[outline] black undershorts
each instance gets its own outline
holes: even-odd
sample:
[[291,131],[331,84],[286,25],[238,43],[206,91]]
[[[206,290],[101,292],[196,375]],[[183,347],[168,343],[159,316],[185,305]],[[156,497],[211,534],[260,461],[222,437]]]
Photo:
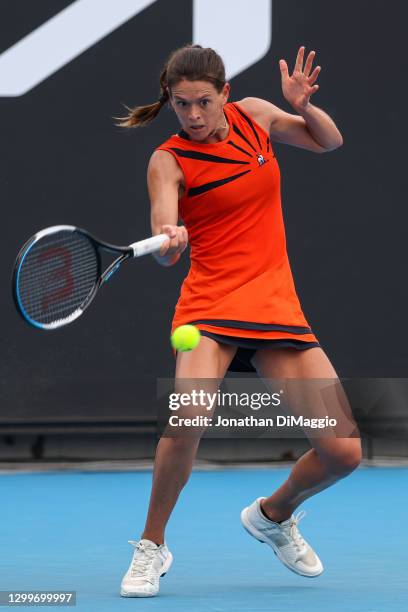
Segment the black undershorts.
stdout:
[[222,343],[238,347],[237,351],[227,371],[236,372],[257,372],[252,364],[251,360],[258,349],[265,348],[281,348],[285,347],[294,348],[298,350],[303,350],[315,347],[320,347],[319,342],[307,342],[295,339],[269,339],[247,338],[228,336],[217,334],[204,330],[200,330],[201,335],[206,336]]

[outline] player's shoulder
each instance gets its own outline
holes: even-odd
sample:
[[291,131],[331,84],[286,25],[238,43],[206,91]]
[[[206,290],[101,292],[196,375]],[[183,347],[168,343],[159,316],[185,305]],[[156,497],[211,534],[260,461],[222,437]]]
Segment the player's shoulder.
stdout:
[[267,131],[269,131],[270,126],[276,118],[282,111],[277,106],[266,100],[255,97],[245,97],[235,103],[248,115],[258,123]]
[[147,173],[149,178],[155,178],[164,180],[173,179],[179,180],[183,176],[179,165],[175,157],[171,151],[166,149],[157,148],[152,154],[149,160]]

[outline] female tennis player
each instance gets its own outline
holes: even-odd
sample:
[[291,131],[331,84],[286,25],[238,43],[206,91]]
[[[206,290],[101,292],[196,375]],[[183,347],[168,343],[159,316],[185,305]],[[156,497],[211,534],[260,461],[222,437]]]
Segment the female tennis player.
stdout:
[[[311,97],[318,89],[319,66],[313,68],[315,52],[311,50],[305,61],[305,47],[300,47],[291,76],[285,59],[279,62],[284,96],[295,112],[291,114],[262,99],[248,97],[236,102],[228,102],[231,87],[226,81],[223,61],[214,50],[196,45],[188,45],[172,53],[160,77],[161,92],[159,100],[151,105],[134,108],[120,123],[126,128],[147,125],[166,104],[175,112],[182,129],[155,150],[150,160],[147,179],[151,203],[152,234],[167,233],[169,238],[155,259],[164,266],[174,265],[190,242],[191,266],[176,307],[172,330],[183,324],[195,324],[203,335],[198,346],[190,352],[178,352],[176,356],[176,380],[193,378],[222,379],[227,370],[256,371],[265,379],[337,379],[336,372],[305,319],[296,292],[287,256],[280,197],[280,174],[272,143],[277,142],[297,146],[316,153],[332,151],[342,145],[342,136],[331,118],[310,102]],[[360,438],[354,437],[318,437],[311,439],[312,448],[299,458],[286,481],[268,497],[260,497],[241,512],[243,527],[255,538],[270,545],[279,558],[289,569],[303,576],[316,577],[323,571],[322,563],[312,548],[302,537],[296,525],[304,513],[294,516],[293,512],[304,500],[326,488],[355,469],[361,461]],[[156,454],[152,490],[147,519],[140,541],[131,543],[135,548],[130,566],[121,583],[121,595],[131,597],[155,596],[159,590],[159,578],[171,568],[172,556],[165,542],[165,527],[182,489],[190,475],[199,442],[195,437],[161,437]],[[301,204],[307,206],[308,195]]]

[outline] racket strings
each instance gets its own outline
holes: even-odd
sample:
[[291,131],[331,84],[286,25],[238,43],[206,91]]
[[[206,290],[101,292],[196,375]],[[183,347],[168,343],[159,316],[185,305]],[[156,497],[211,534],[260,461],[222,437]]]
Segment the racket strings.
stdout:
[[[64,299],[64,309],[72,310],[78,308],[78,298],[77,296],[80,292],[82,288],[86,289],[89,287],[82,284],[82,287],[76,288],[76,295],[69,299]],[[46,301],[42,295],[37,300],[33,300],[31,307],[33,310],[37,309],[38,311],[42,310]],[[56,306],[49,302],[48,312],[51,317],[52,312],[53,313],[59,312],[61,308],[60,306]],[[82,303],[82,300],[79,305],[79,307]],[[84,295],[88,295],[88,291],[87,293]]]
[[90,239],[82,233],[65,230],[61,230],[53,234],[43,236],[37,241],[30,245],[21,260],[18,271],[17,286],[18,299],[27,316],[35,322],[45,325],[71,317],[89,297],[93,293],[99,274],[99,259],[97,251]]
[[[73,275],[71,272],[70,276],[74,275],[78,280],[77,290],[84,283],[83,278],[94,270],[94,262],[90,260],[89,265],[80,268],[82,269],[78,269],[73,268]],[[27,282],[25,286],[25,290],[31,292],[31,298],[34,302],[34,296],[37,295],[40,299],[42,295],[41,287],[35,278]],[[66,278],[63,273],[59,276],[58,268],[55,268],[55,281],[54,288],[58,288],[58,285],[65,286],[66,282]],[[87,284],[87,278],[85,278],[85,284]]]

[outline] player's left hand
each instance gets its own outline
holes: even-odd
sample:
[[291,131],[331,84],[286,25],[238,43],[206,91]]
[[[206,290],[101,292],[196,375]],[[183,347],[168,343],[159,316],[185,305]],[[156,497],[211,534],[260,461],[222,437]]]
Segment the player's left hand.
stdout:
[[305,48],[303,46],[299,48],[294,69],[293,74],[289,77],[288,66],[285,60],[281,59],[279,62],[282,80],[282,88],[284,97],[295,110],[300,114],[306,110],[312,95],[319,89],[319,85],[315,84],[322,67],[318,66],[311,72],[313,63],[315,56],[315,51],[310,52],[303,67]]

